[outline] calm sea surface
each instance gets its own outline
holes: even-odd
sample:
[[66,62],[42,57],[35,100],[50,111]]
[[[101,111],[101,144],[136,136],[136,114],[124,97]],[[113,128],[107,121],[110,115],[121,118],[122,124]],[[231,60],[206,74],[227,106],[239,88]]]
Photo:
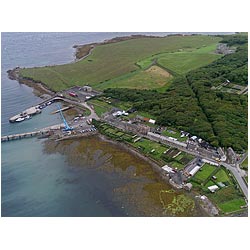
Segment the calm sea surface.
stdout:
[[[112,195],[115,189],[121,193],[121,183],[131,180],[130,176],[125,177],[119,173],[108,174],[107,171],[96,171],[96,166],[100,165],[101,158],[97,153],[102,152],[102,148],[97,152],[92,147],[93,155],[88,156],[97,160],[90,161],[85,151],[86,156],[80,164],[70,162],[67,156],[58,152],[44,153],[44,141],[34,138],[15,141],[1,144],[1,216],[128,216],[144,215],[133,211],[133,204],[121,205],[121,197],[115,199]],[[83,44],[102,41],[113,37],[131,34],[132,33],[1,33],[1,40],[2,61],[1,70],[1,134],[4,135],[36,130],[37,129],[61,122],[59,115],[50,115],[51,111],[56,108],[52,105],[45,109],[42,114],[34,117],[30,120],[17,124],[10,124],[7,119],[23,110],[38,103],[41,99],[34,95],[31,88],[8,79],[6,71],[17,66],[24,67],[40,66],[66,63],[74,60],[73,44]],[[115,160],[115,151],[103,162],[104,166],[108,160],[113,168],[120,164]],[[130,156],[128,163],[132,166],[138,164],[138,160]],[[141,183],[147,177],[141,177]],[[160,33],[165,36],[168,33]],[[90,139],[89,143],[95,143]]]

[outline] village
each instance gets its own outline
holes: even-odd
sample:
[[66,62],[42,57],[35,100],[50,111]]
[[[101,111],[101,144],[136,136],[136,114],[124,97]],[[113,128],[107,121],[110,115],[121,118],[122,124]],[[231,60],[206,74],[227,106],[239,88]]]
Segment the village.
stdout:
[[[245,156],[237,155],[232,148],[224,149],[214,147],[202,139],[185,131],[178,131],[172,128],[158,126],[153,118],[147,117],[137,112],[135,108],[131,107],[126,110],[113,105],[118,102],[107,97],[103,97],[101,92],[93,91],[91,87],[87,86],[82,87],[76,86],[69,89],[57,93],[52,97],[33,107],[27,110],[35,110],[33,115],[41,113],[43,109],[55,102],[59,102],[63,104],[62,108],[58,105],[59,108],[54,113],[60,112],[64,123],[50,127],[35,133],[2,137],[2,141],[25,138],[35,135],[39,138],[49,138],[57,141],[94,135],[100,133],[114,140],[124,143],[129,147],[153,161],[161,168],[157,170],[174,188],[190,191],[194,189],[204,194],[196,196],[204,203],[210,204],[210,212],[214,215],[218,215],[219,211],[216,207],[211,205],[210,199],[215,195],[222,193],[227,189],[232,189],[235,194],[240,195],[237,199],[237,202],[240,198],[240,208],[245,208],[247,201],[247,187],[245,182],[236,181],[245,177],[246,173],[239,166],[239,161]],[[69,116],[65,119],[63,113],[70,109],[76,110],[77,115],[73,116]],[[10,118],[10,122],[20,122],[20,118],[22,114],[28,112],[23,112],[13,118]],[[236,170],[232,176],[231,172],[232,168]]]

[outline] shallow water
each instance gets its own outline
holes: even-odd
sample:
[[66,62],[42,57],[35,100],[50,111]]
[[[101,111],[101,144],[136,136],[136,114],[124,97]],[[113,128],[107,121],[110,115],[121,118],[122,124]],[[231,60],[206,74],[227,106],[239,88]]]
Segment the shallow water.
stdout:
[[109,184],[109,188],[103,190],[104,197],[108,198],[112,204],[117,204],[117,207],[122,208],[126,215],[133,216],[204,216],[205,214],[199,207],[193,197],[182,191],[176,191],[168,184],[159,178],[159,175],[152,170],[152,166],[147,162],[127,150],[121,145],[114,142],[104,141],[97,136],[74,140],[70,140],[58,142],[46,141],[44,150],[49,154],[59,153],[65,156],[66,163],[76,169],[87,169],[99,174],[103,174],[103,181],[106,180]]

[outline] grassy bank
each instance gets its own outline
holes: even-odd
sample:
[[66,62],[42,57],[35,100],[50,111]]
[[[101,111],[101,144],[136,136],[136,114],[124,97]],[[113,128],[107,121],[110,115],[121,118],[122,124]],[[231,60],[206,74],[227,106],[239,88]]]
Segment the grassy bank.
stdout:
[[63,65],[31,68],[23,69],[20,71],[21,76],[26,77],[45,84],[53,90],[57,91],[76,85],[84,85],[89,84],[98,89],[102,89],[102,85],[104,82],[139,69],[135,63],[151,56],[165,52],[174,52],[183,49],[195,49],[215,44],[219,42],[220,38],[209,36],[202,36],[173,36],[161,38],[145,38],[129,40],[116,43],[108,44],[95,47],[90,56],[83,60],[73,63]]

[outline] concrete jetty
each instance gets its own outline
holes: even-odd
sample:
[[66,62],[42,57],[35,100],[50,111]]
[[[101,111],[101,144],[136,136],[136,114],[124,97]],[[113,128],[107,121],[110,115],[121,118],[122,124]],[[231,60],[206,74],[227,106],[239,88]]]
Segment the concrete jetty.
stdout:
[[30,116],[41,113],[42,112],[40,108],[37,106],[33,107],[32,107],[25,110],[17,115],[14,116],[9,119],[9,121],[13,123],[13,122],[17,122],[15,121],[20,118],[24,118],[24,119],[28,117],[29,116]]
[[71,105],[66,107],[65,107],[59,110],[54,110],[56,111],[51,112],[51,114],[55,114],[60,112],[60,110],[63,111],[65,111],[75,106]]
[[47,133],[50,131],[54,130],[58,130],[64,127],[64,124],[59,124],[51,126],[35,131],[29,132],[17,134],[8,135],[4,136],[1,137],[1,142],[5,142],[15,140],[26,138],[29,138],[46,134]]

